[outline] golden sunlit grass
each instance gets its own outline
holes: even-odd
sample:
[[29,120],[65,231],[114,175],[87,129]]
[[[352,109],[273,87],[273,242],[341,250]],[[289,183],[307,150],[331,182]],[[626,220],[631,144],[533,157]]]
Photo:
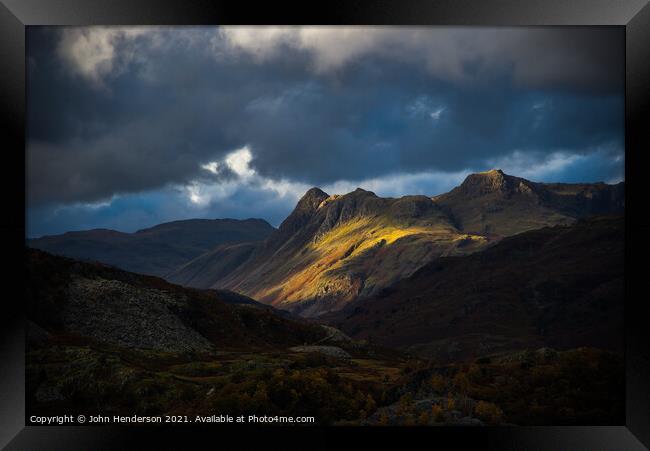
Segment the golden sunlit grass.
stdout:
[[[305,252],[278,269],[288,275],[278,283],[268,286],[252,295],[261,299],[272,297],[282,303],[329,297],[338,301],[347,301],[357,296],[363,287],[381,286],[395,278],[406,277],[436,256],[461,254],[471,252],[487,243],[484,237],[460,233],[446,224],[436,224],[423,220],[418,223],[401,224],[388,217],[376,216],[372,217],[357,217],[338,225],[308,245]],[[365,276],[364,283],[354,277],[356,272],[363,272]]]

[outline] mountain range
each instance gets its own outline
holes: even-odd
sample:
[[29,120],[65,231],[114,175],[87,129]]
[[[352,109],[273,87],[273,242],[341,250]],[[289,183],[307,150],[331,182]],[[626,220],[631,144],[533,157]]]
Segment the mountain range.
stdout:
[[354,301],[375,296],[384,289],[411,275],[428,263],[444,257],[469,255],[493,246],[505,237],[548,226],[572,224],[584,217],[622,212],[624,208],[624,183],[610,185],[602,183],[582,184],[536,183],[495,170],[469,175],[459,186],[444,194],[431,197],[420,195],[397,198],[383,198],[361,188],[344,195],[330,195],[317,188],[312,188],[300,199],[292,213],[275,229],[262,220],[191,220],[165,224],[131,234],[108,231],[75,232],[30,241],[28,245],[57,254],[105,262],[131,271],[159,275],[174,283],[197,288],[215,288],[231,290],[276,307],[313,317],[342,309]]
[[425,264],[440,257],[467,255],[487,248],[504,237],[550,225],[567,225],[590,215],[620,212],[624,209],[624,184],[543,184],[508,175],[498,169],[468,176],[462,184],[445,194],[433,197],[421,196],[407,196],[395,199],[378,197],[374,193],[360,189],[344,195],[329,195],[316,187],[309,190],[282,224],[264,242],[257,244],[248,258],[241,258],[242,245],[222,246],[191,261],[167,276],[173,282],[202,288],[213,287],[225,288],[245,294],[265,303],[298,312],[305,316],[315,316],[341,308],[354,300],[370,296],[410,275]]

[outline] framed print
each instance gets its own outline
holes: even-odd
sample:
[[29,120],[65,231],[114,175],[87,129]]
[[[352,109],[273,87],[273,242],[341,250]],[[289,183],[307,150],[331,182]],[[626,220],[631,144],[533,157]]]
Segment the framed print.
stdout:
[[500,449],[644,449],[649,443],[650,375],[643,270],[647,253],[644,168],[647,133],[641,118],[647,108],[648,2],[447,2],[337,2],[308,9],[266,5],[256,9],[228,2],[4,2],[0,7],[5,167],[5,286],[15,288],[4,302],[1,445],[9,449],[99,449],[190,446],[188,440],[239,440],[240,445],[337,448],[358,440],[366,446],[398,446],[408,440]]

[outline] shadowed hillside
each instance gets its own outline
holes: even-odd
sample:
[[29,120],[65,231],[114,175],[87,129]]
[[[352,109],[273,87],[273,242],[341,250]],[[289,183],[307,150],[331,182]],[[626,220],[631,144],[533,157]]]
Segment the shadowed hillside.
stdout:
[[271,307],[262,305],[247,297],[226,291],[200,290],[178,287],[156,277],[135,274],[99,264],[85,263],[35,250],[28,250],[27,295],[27,316],[40,327],[55,333],[79,335],[110,344],[133,348],[151,349],[172,352],[201,352],[215,349],[269,347],[297,345],[323,338],[326,334],[320,327],[283,318],[275,313]]
[[517,349],[546,346],[560,348],[591,346],[621,350],[623,345],[624,257],[624,220],[619,217],[601,217],[578,221],[575,225],[549,227],[506,238],[487,250],[469,256],[441,258],[423,267],[410,277],[386,289],[376,296],[356,302],[329,318],[332,324],[354,337],[367,339],[445,361],[451,361]]

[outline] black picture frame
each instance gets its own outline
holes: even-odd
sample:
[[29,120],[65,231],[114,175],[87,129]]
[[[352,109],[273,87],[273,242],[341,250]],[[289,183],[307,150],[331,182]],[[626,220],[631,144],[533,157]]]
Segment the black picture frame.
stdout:
[[[0,180],[4,197],[0,225],[6,268],[1,272],[3,293],[14,292],[2,300],[0,351],[0,446],[12,450],[140,449],[163,444],[162,449],[187,448],[189,437],[207,439],[210,445],[224,445],[227,434],[242,449],[254,440],[266,449],[280,447],[339,448],[361,438],[365,448],[379,446],[400,447],[417,439],[433,447],[451,444],[454,448],[470,445],[484,448],[530,450],[563,449],[634,450],[650,447],[650,352],[647,323],[650,309],[645,288],[644,263],[650,254],[650,219],[645,219],[650,187],[644,176],[649,133],[643,119],[647,115],[650,83],[650,7],[647,0],[428,0],[393,1],[381,0],[338,0],[315,4],[308,2],[297,5],[268,2],[256,5],[229,0],[207,1],[156,0],[0,0],[0,88],[4,173]],[[625,90],[626,172],[626,356],[626,422],[625,426],[595,427],[373,428],[272,428],[178,427],[101,427],[25,426],[25,377],[24,358],[23,265],[25,234],[25,29],[33,25],[154,25],[269,24],[315,24],[525,26],[567,25],[624,27],[626,38]]]

